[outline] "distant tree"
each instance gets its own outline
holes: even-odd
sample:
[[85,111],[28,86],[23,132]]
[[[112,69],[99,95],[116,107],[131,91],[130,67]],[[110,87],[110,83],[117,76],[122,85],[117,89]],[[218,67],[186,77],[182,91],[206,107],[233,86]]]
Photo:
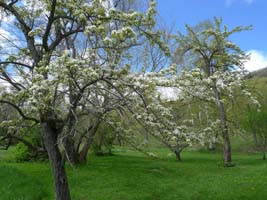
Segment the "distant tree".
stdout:
[[244,102],[242,117],[239,117],[243,129],[244,127],[245,131],[251,135],[254,141],[256,149],[262,151],[263,155],[263,159],[266,159],[266,124],[267,116],[266,111],[267,107],[266,100],[267,96],[266,89],[266,78],[264,77],[257,77],[257,76],[247,80],[247,85],[251,87],[251,90],[253,90],[253,95],[257,97],[260,106],[257,106],[249,104],[249,102],[245,101]]
[[[223,139],[224,149],[224,166],[231,166],[231,149],[229,127],[229,123],[227,117],[226,98],[232,98],[234,93],[233,91],[235,87],[241,87],[243,68],[242,69],[243,62],[247,59],[247,55],[236,45],[229,40],[230,36],[235,33],[250,29],[250,27],[242,27],[240,26],[228,31],[227,26],[222,26],[222,20],[215,18],[213,26],[208,26],[200,31],[197,31],[187,25],[186,28],[187,32],[184,34],[180,33],[177,37],[177,41],[179,45],[178,49],[181,48],[179,51],[185,54],[189,52],[195,57],[192,57],[195,68],[200,69],[201,78],[198,79],[199,83],[193,78],[200,76],[192,74],[193,76],[192,80],[195,84],[200,84],[203,88],[198,92],[203,91],[201,92],[209,91],[209,98],[213,98],[218,112],[221,125],[221,134]],[[189,91],[193,96],[198,96],[196,92]]]
[[264,160],[266,159],[267,143],[267,116],[266,105],[259,110],[256,108],[251,108],[247,110],[244,114],[245,114],[245,119],[243,123],[245,130],[251,133],[251,134],[255,134],[257,137],[257,145],[261,148],[262,154],[262,159]]
[[[152,136],[158,140],[172,152],[175,154],[177,161],[181,161],[181,152],[187,147],[195,143],[199,143],[204,139],[204,135],[197,132],[190,119],[189,120],[183,117],[183,115],[179,107],[177,108],[175,103],[171,102],[167,99],[162,98],[160,93],[157,89],[159,86],[164,87],[179,87],[184,85],[179,84],[185,81],[179,77],[175,75],[171,75],[173,70],[174,66],[172,66],[159,72],[163,75],[153,76],[154,72],[148,73],[145,75],[148,77],[142,77],[141,82],[147,87],[143,87],[142,98],[142,102],[136,102],[135,107],[127,107],[127,112],[122,113],[126,116],[132,114],[127,121],[130,125],[137,124],[138,126],[134,131],[140,131]],[[186,93],[181,93],[180,97],[176,101],[180,102],[183,97],[188,96]],[[172,78],[168,78],[169,75]],[[188,99],[184,100],[187,102]],[[148,82],[145,84],[143,83]]]

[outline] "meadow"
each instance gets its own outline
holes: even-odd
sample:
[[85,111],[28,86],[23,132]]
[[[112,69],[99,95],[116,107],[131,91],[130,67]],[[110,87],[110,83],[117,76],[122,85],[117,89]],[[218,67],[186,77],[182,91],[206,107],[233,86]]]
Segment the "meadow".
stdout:
[[[217,152],[195,151],[186,151],[182,153],[183,158],[182,162],[176,162],[173,155],[170,155],[168,150],[163,148],[152,149],[160,158],[149,158],[139,152],[126,148],[120,148],[118,147],[114,149],[114,156],[95,156],[89,153],[89,161],[86,165],[75,167],[68,165],[67,169],[71,191],[74,200],[210,200],[216,199],[219,200],[262,200],[267,198],[267,162],[262,160],[260,154],[254,153],[237,153],[233,154],[235,166],[228,168],[223,168],[223,161],[221,153]],[[48,162],[30,162],[18,163],[13,160],[13,149],[6,151],[0,151],[0,200],[50,200],[54,199],[52,180],[50,169]]]

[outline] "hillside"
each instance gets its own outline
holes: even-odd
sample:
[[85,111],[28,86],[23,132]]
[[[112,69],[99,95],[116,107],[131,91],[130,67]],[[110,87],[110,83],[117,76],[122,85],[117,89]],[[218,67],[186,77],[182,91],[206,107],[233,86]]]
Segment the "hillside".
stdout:
[[257,77],[267,77],[267,66],[266,68],[260,69],[249,73],[248,77],[250,78]]

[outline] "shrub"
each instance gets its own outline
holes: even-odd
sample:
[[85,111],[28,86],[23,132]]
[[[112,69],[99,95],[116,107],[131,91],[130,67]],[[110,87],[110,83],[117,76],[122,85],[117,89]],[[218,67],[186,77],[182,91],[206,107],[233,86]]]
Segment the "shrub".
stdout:
[[23,161],[29,161],[31,157],[31,153],[32,154],[29,149],[24,143],[20,142],[16,145],[15,150],[14,152],[16,161],[22,162]]
[[115,138],[115,134],[113,130],[111,128],[104,125],[101,125],[98,130],[94,138],[94,143],[93,141],[92,148],[93,152],[97,155],[112,155],[113,141],[114,143]]

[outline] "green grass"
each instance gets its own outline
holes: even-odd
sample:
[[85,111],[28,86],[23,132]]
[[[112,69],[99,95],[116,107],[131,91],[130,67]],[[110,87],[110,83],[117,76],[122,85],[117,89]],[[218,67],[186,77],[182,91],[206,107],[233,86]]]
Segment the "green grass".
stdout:
[[[259,200],[266,199],[267,195],[267,162],[260,160],[260,154],[234,154],[235,167],[227,168],[222,168],[222,156],[216,153],[198,152],[192,152],[188,151],[183,153],[183,161],[180,163],[175,162],[174,157],[170,157],[167,150],[161,149],[152,150],[165,159],[154,159],[148,158],[137,152],[125,149],[115,149],[115,156],[103,157],[90,156],[89,164],[74,169],[68,166],[68,173],[72,196],[74,200],[180,200],[215,200],[236,200],[240,199],[244,200],[248,199]],[[48,200],[53,199],[53,190],[52,179],[48,163],[15,163],[5,158],[12,156],[0,151],[0,200],[36,200],[40,199]]]

